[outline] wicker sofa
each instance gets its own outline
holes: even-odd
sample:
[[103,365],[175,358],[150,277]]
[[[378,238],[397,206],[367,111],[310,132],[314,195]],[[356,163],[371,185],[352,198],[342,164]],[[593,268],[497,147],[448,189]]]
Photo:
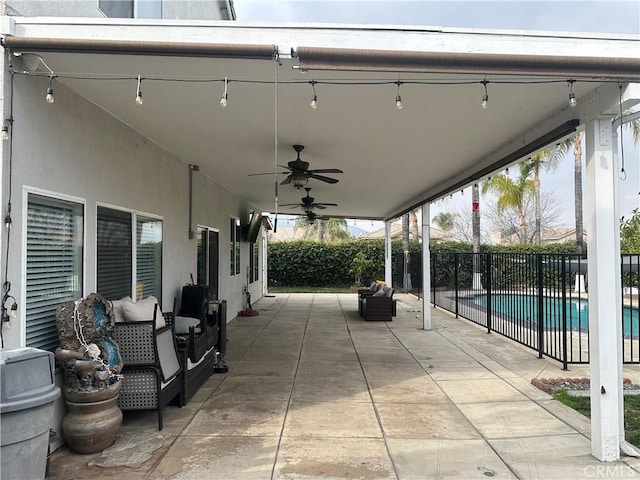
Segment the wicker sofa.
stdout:
[[366,321],[392,321],[392,317],[396,315],[396,302],[393,298],[394,289],[386,286],[383,286],[374,293],[365,295],[359,297],[359,313]]

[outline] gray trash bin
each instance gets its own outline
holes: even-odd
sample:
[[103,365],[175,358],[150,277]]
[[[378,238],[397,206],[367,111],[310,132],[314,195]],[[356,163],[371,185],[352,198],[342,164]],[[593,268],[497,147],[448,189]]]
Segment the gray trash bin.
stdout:
[[45,475],[49,437],[53,412],[54,401],[60,396],[60,389],[54,385],[54,373],[55,363],[53,353],[29,347],[25,348],[0,350],[0,384],[1,388],[0,403],[0,477],[7,480],[22,479],[43,479]]

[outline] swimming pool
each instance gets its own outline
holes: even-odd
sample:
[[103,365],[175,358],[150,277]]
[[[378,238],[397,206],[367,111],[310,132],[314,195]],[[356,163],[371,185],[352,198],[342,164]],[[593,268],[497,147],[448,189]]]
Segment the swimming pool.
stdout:
[[[537,325],[538,315],[538,297],[529,295],[507,294],[493,293],[491,299],[491,306],[493,311],[501,313],[528,321],[533,325]],[[588,301],[583,299],[567,299],[566,306],[567,328],[573,330],[579,329],[588,331]],[[562,298],[544,297],[543,301],[544,313],[544,324],[545,328],[557,329],[562,327]],[[625,337],[640,337],[640,311],[636,308],[625,306],[623,310],[623,333]],[[487,308],[487,295],[478,295],[473,298],[473,304]]]

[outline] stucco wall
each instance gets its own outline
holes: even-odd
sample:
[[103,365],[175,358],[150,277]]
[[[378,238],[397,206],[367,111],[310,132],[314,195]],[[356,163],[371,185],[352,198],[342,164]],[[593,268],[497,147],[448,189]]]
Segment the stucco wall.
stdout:
[[[85,202],[85,249],[84,294],[96,291],[96,207],[100,203],[160,216],[163,220],[163,280],[162,305],[164,310],[171,309],[174,298],[180,296],[181,287],[188,282],[191,274],[196,275],[197,255],[196,239],[188,239],[189,169],[188,162],[178,159],[99,108],[57,82],[55,90],[55,104],[46,104],[44,97],[48,83],[45,79],[16,76],[14,84],[12,203],[13,227],[11,231],[8,277],[19,306],[19,318],[4,335],[6,348],[24,345],[24,240],[24,205],[27,189],[72,197]],[[230,276],[229,258],[230,216],[236,216],[247,222],[249,209],[242,201],[201,174],[194,173],[194,190],[193,228],[198,224],[218,229],[220,233],[219,266],[219,298],[228,300],[228,319],[232,319],[242,307],[242,289],[246,283],[246,269],[249,258],[249,244],[241,242],[241,275]],[[6,160],[3,171],[3,202],[6,202],[8,174]],[[3,230],[3,256],[6,236]]]
[[[57,17],[106,17],[98,8],[98,0],[59,0],[55,1],[35,0],[5,0],[7,13],[11,15],[32,17],[36,16]],[[216,0],[205,1],[201,0],[194,1],[178,0],[161,0],[162,19],[169,19],[222,20],[221,3]],[[147,16],[143,11],[138,15],[142,18]]]

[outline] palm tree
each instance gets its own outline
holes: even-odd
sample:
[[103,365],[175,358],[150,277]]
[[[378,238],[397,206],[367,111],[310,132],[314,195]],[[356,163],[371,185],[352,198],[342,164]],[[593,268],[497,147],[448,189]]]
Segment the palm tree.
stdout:
[[584,238],[582,194],[582,132],[575,133],[571,139],[571,143],[573,144],[574,162],[574,206],[575,224],[576,246],[576,253],[581,254],[583,253],[583,238]]
[[411,225],[411,235],[414,241],[419,241],[419,230],[417,214],[416,210],[412,210],[409,214],[410,215]]
[[481,271],[480,258],[479,254],[480,252],[480,223],[479,200],[479,187],[477,183],[474,183],[472,187],[472,231],[473,265],[473,289],[481,289],[480,275]]
[[492,192],[498,195],[497,205],[497,210],[499,214],[508,209],[514,209],[517,213],[519,221],[519,234],[520,243],[527,243],[527,228],[524,207],[527,196],[534,194],[535,190],[534,182],[530,177],[532,165],[525,163],[520,163],[520,175],[515,180],[504,174],[494,176],[482,183],[482,194]]
[[410,258],[409,239],[409,233],[410,215],[405,213],[402,218],[402,237],[403,259],[403,289],[406,293],[411,290]]
[[438,226],[437,227],[446,232],[450,231],[454,228],[455,224],[455,220],[456,214],[447,212],[440,212],[432,218],[432,223]]
[[312,222],[305,216],[299,216],[295,221],[294,230],[301,229],[303,232],[302,239],[315,239],[320,242],[325,243],[331,243],[348,240],[352,237],[348,229],[347,221],[345,219],[331,218],[317,218]]
[[541,245],[541,217],[540,194],[540,170],[543,169],[546,171],[555,171],[564,157],[570,145],[571,141],[566,141],[558,144],[551,148],[543,150],[533,155],[528,159],[527,164],[530,168],[528,169],[533,175],[535,206],[535,219],[534,244]]
[[[582,174],[582,140],[583,136],[582,132],[577,132],[567,142],[573,146],[574,158],[574,206],[576,234],[576,251],[579,255],[583,253],[583,240],[584,236],[583,229]],[[634,142],[636,144],[640,143],[640,120],[637,119],[625,124],[631,129]]]

